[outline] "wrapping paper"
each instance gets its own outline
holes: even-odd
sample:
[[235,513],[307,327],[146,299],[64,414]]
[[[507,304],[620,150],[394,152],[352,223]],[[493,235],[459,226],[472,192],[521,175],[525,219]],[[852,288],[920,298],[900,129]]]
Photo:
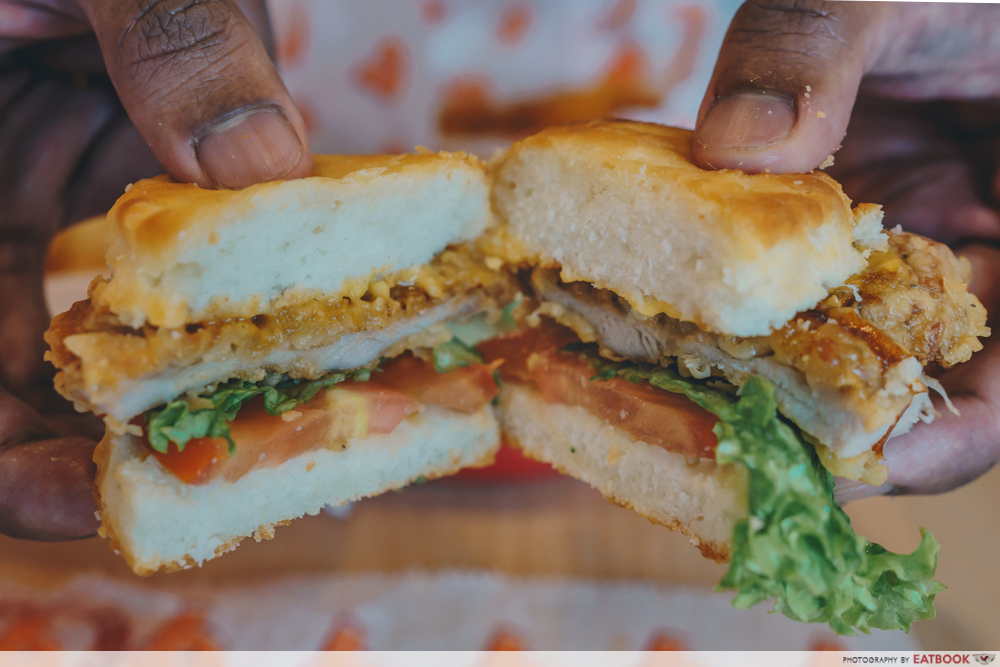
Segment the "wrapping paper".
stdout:
[[11,581],[0,581],[0,650],[33,648],[92,649],[147,649],[311,650],[320,649],[431,650],[529,649],[534,650],[796,650],[813,649],[910,651],[917,647],[910,635],[883,632],[861,637],[835,637],[824,627],[796,623],[760,607],[741,611],[729,607],[729,596],[690,588],[658,586],[651,583],[515,578],[486,573],[446,572],[440,573],[334,575],[289,579],[239,586],[159,589],[138,581],[125,582],[97,576],[79,576],[54,589],[42,590]]
[[728,23],[740,2],[734,0],[439,0],[269,0],[280,71],[303,114],[316,152],[401,152],[420,144],[436,149],[465,149],[487,155],[497,146],[551,124],[614,116],[631,117],[690,127],[694,121]]

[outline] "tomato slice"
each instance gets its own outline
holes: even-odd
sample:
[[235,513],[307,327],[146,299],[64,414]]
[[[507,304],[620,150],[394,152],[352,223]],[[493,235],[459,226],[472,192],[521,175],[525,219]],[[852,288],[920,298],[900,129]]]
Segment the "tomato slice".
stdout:
[[153,456],[175,476],[183,482],[190,484],[199,484],[207,481],[210,472],[217,463],[227,458],[229,445],[225,439],[205,438],[197,438],[189,441],[181,451],[173,442],[169,443],[167,454],[152,449]]
[[363,437],[363,431],[367,434],[389,434],[408,416],[420,410],[422,402],[409,395],[386,387],[368,383],[351,381],[340,384],[327,391],[327,402],[340,400],[347,401],[359,401],[359,414],[363,414],[366,421],[366,428],[356,428],[358,437]]
[[184,611],[166,621],[157,628],[142,648],[148,651],[211,651],[220,650],[220,647],[207,626],[206,620],[198,612]]
[[544,319],[541,326],[522,330],[511,334],[499,336],[479,343],[477,347],[486,362],[504,361],[500,371],[502,380],[509,382],[518,382],[533,383],[536,375],[528,366],[529,358],[534,356],[542,358],[553,357],[563,348],[573,343],[580,343],[579,338],[570,330]]
[[154,451],[153,456],[180,480],[192,484],[201,484],[217,478],[234,481],[254,469],[274,467],[303,453],[324,447],[346,446],[348,440],[374,433],[389,433],[410,414],[420,409],[420,404],[412,398],[385,388],[368,387],[361,383],[344,383],[324,392],[282,416],[269,415],[265,410],[262,395],[251,399],[240,410],[235,420],[230,423],[230,434],[237,446],[233,455],[229,455],[228,441],[221,439],[203,438],[190,440],[180,452],[172,442],[167,454]]
[[344,382],[320,393],[314,398],[282,416],[269,415],[265,410],[262,395],[245,403],[230,425],[230,434],[237,446],[231,457],[227,440],[208,438],[192,439],[180,452],[172,442],[167,453],[152,451],[154,457],[181,481],[191,484],[203,484],[214,479],[234,481],[254,469],[274,467],[306,452],[325,447],[345,446],[349,440],[372,434],[389,434],[408,416],[420,410],[423,405],[434,405],[468,413],[474,412],[490,402],[498,391],[492,373],[496,366],[476,365],[438,374],[430,364],[408,354],[391,362],[368,382]]
[[374,373],[368,383],[375,386],[388,387],[413,398],[422,404],[438,406],[469,414],[475,412],[491,402],[498,392],[498,388],[492,373],[500,364],[476,364],[460,368],[444,373],[437,372],[432,365],[410,354],[405,354],[388,363],[381,373]]
[[504,360],[500,370],[503,381],[533,384],[547,403],[580,406],[649,444],[656,445],[673,452],[705,458],[713,458],[717,440],[712,430],[719,419],[684,396],[659,389],[645,382],[634,384],[621,378],[606,380],[592,380],[595,371],[577,355],[559,353],[566,344],[578,340],[568,329],[547,327],[528,330],[481,343],[479,349],[487,361]]
[[41,616],[29,614],[20,618],[16,618],[4,628],[4,632],[0,636],[0,651],[57,651],[62,649],[60,643],[52,637],[51,621]]

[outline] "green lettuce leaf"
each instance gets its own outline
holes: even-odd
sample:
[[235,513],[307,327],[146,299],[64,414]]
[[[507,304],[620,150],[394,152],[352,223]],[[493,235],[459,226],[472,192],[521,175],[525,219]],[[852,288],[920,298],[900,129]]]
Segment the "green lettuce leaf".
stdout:
[[334,373],[317,380],[287,380],[272,386],[235,379],[219,385],[212,392],[201,395],[194,399],[183,397],[149,410],[145,413],[146,427],[150,444],[157,451],[166,453],[172,441],[181,452],[190,440],[205,437],[224,438],[229,442],[230,455],[235,451],[235,444],[230,434],[229,422],[233,421],[244,402],[263,393],[266,413],[273,415],[280,415],[313,398],[322,390],[348,380],[365,381],[369,379],[371,370],[364,368]]
[[737,592],[732,605],[743,609],[773,598],[775,610],[797,621],[828,623],[836,633],[848,635],[878,629],[907,631],[915,620],[934,618],[933,597],[945,587],[932,580],[937,564],[938,545],[931,533],[922,530],[921,544],[909,555],[894,554],[854,533],[848,516],[833,499],[833,479],[799,431],[779,417],[773,386],[761,377],[748,380],[737,397],[701,381],[684,378],[671,369],[608,361],[590,352],[580,352],[596,370],[595,381],[621,377],[635,383],[645,381],[667,391],[683,394],[721,419],[714,430],[719,442],[715,455],[719,464],[734,463],[746,469],[748,488],[748,518],[739,522],[734,529],[731,563],[718,588]]
[[464,343],[456,336],[449,341],[433,348],[432,353],[435,370],[439,373],[445,373],[460,368],[471,365],[483,363],[482,357],[476,349]]
[[482,363],[482,358],[476,348],[479,343],[518,330],[518,326],[512,314],[514,309],[519,306],[524,296],[518,293],[517,297],[503,309],[499,318],[492,319],[484,312],[464,321],[452,321],[447,325],[453,336],[451,340],[432,349],[435,367],[438,372],[446,372],[465,366]]

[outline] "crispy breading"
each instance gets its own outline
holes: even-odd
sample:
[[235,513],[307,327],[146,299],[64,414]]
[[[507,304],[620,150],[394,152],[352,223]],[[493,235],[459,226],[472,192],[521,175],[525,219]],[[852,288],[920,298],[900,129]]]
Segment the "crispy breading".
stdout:
[[945,368],[964,362],[983,347],[978,338],[991,335],[986,323],[987,313],[980,301],[966,289],[972,271],[967,259],[957,256],[945,245],[915,234],[892,231],[888,236],[890,247],[886,252],[873,252],[866,269],[846,282],[858,290],[838,290],[818,307],[829,317],[837,320],[844,308],[853,308],[860,317],[894,342],[908,355],[916,356],[923,364],[936,363]]
[[[968,360],[974,352],[983,348],[979,338],[990,335],[984,306],[967,290],[968,262],[955,256],[947,246],[913,234],[896,232],[889,234],[889,250],[873,252],[867,266],[810,311],[799,314],[782,327],[768,336],[746,337],[724,336],[696,330],[693,325],[662,316],[653,319],[682,336],[697,336],[739,359],[767,357],[801,371],[811,386],[856,392],[859,400],[868,400],[884,388],[888,369],[906,357],[916,357],[923,366],[935,362],[946,368]],[[578,282],[561,285],[574,295],[624,311],[628,306],[612,292]]]
[[[481,257],[463,248],[448,249],[418,271],[406,272],[370,284],[365,294],[359,298],[342,297],[331,301],[314,300],[266,314],[198,323],[172,329],[146,325],[137,330],[122,325],[113,313],[89,300],[75,304],[71,310],[56,317],[45,337],[51,348],[46,358],[60,370],[55,379],[56,388],[81,409],[103,413],[96,395],[115,391],[116,387],[183,369],[238,358],[249,362],[231,376],[259,381],[266,370],[286,374],[292,377],[314,379],[328,370],[297,357],[277,367],[264,368],[252,360],[263,359],[276,350],[306,351],[328,345],[348,333],[374,331],[417,316],[460,296],[478,297],[483,308],[509,300],[512,284],[504,273],[486,268]],[[390,349],[387,354],[398,354],[404,349]],[[438,329],[429,333],[440,338]]]
[[772,351],[777,361],[794,367],[803,372],[811,386],[823,386],[855,392],[859,401],[872,400],[885,385],[888,370],[905,357],[916,357],[922,365],[936,363],[946,368],[968,360],[982,345],[978,338],[991,335],[986,323],[986,311],[975,295],[968,292],[969,267],[966,260],[956,257],[947,246],[914,234],[895,232],[889,234],[889,250],[872,252],[867,268],[849,279],[844,287],[836,289],[812,311],[800,315],[764,340],[753,339],[762,351]]
[[[643,318],[616,294],[584,282],[561,283],[558,268],[535,269],[530,280],[534,294],[544,302],[538,311],[575,330],[583,340],[596,340],[607,357],[675,365],[681,373],[704,377],[715,374],[739,386],[753,375],[763,375],[775,384],[781,411],[841,457],[855,457],[880,445],[888,435],[904,431],[929,408],[921,371],[929,362],[947,366],[963,361],[982,346],[977,337],[989,335],[983,306],[964,286],[969,270],[946,246],[910,234],[894,232],[886,250],[872,253],[867,267],[835,290],[814,309],[796,316],[778,330],[764,336],[748,337],[723,336],[663,315]],[[900,417],[913,405],[905,420]]]

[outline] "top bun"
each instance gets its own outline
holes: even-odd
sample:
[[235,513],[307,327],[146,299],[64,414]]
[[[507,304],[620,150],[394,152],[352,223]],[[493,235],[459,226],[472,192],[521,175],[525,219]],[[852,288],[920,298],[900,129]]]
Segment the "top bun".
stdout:
[[588,282],[618,293],[641,315],[665,314],[722,334],[748,336],[765,334],[818,303],[833,288],[864,267],[869,248],[886,247],[879,206],[861,205],[854,209],[838,183],[821,172],[794,175],[748,174],[736,170],[706,171],[691,163],[691,131],[637,122],[603,121],[548,129],[516,143],[494,166],[493,204],[502,221],[493,250],[510,262],[561,267],[562,280]]
[[91,289],[94,303],[105,305],[127,326],[150,325],[175,328],[187,323],[251,316],[320,296],[331,298],[365,291],[370,280],[425,264],[448,245],[478,237],[491,222],[485,166],[476,158],[462,153],[421,153],[392,156],[315,156],[313,177],[259,184],[239,190],[206,190],[193,185],[177,184],[164,175],[135,183],[109,212],[106,259],[113,277]]

